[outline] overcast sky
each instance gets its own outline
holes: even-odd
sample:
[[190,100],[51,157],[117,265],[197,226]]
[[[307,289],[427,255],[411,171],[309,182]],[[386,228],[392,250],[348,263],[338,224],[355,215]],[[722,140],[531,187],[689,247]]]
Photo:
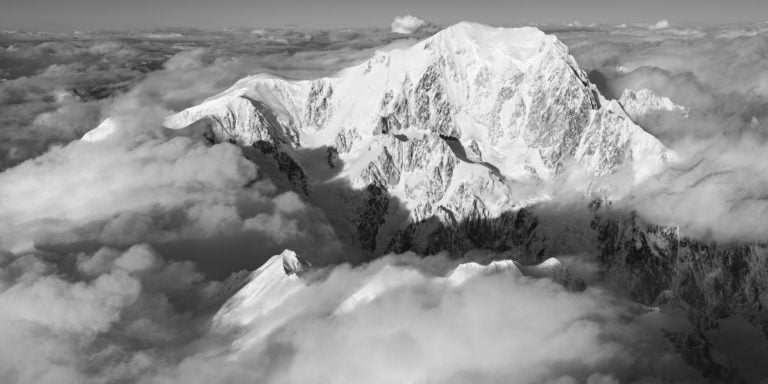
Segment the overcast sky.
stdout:
[[448,23],[463,20],[469,20],[494,24],[525,23],[554,23],[575,21],[608,23],[649,22],[666,19],[673,23],[730,23],[742,21],[757,21],[768,18],[768,1],[762,0],[504,0],[325,0],[274,0],[270,1],[248,0],[0,0],[0,29],[57,30],[82,29],[112,29],[174,27],[220,28],[230,26],[257,27],[279,27],[287,25],[298,25],[306,27],[386,27],[396,15],[412,14],[437,23]]

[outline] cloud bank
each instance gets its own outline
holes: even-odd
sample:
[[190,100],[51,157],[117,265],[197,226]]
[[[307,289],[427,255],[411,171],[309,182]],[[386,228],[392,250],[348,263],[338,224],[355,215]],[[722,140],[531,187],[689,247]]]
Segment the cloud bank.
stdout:
[[669,28],[670,24],[667,20],[661,20],[656,23],[656,24],[649,26],[649,29],[653,30],[657,30]]

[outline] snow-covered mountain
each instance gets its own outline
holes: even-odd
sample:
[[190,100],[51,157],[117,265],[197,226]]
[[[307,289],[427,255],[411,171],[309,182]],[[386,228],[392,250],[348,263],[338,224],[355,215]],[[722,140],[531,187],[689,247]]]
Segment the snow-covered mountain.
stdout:
[[[398,201],[413,224],[435,217],[451,226],[471,218],[490,219],[549,198],[548,191],[537,186],[575,172],[596,178],[623,171],[638,183],[658,171],[672,154],[655,138],[633,122],[620,103],[603,98],[558,39],[535,28],[495,28],[462,21],[408,48],[376,53],[371,59],[329,77],[308,81],[292,81],[260,74],[242,79],[226,91],[165,119],[167,129],[211,132],[217,140],[233,142],[272,154],[282,173],[316,205],[330,204],[323,190],[330,182],[345,182],[351,190],[368,191],[356,205],[369,205],[381,193]],[[373,251],[386,223],[369,221],[371,217],[394,215],[398,209],[355,209],[353,198],[329,199],[350,206],[357,217],[330,218],[338,222],[354,221],[362,247]],[[108,120],[83,138],[96,141],[115,131],[116,120]]]

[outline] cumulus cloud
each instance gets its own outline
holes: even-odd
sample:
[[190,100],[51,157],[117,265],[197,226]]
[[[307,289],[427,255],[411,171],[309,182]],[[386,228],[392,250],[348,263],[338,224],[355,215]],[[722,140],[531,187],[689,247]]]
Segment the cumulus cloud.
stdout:
[[653,30],[657,30],[669,28],[670,24],[667,20],[661,20],[656,23],[656,24],[649,26],[649,29]]
[[135,301],[140,288],[139,283],[132,279],[126,273],[119,272],[101,275],[90,283],[79,282],[71,283],[54,276],[44,276],[29,282],[23,282],[6,289],[0,298],[0,305],[4,310],[4,320],[30,323],[55,331],[89,334],[105,331],[118,318],[119,310]]
[[63,383],[112,382],[137,377],[139,372],[152,369],[154,364],[179,355],[181,346],[197,340],[204,335],[206,314],[241,284],[242,275],[234,275],[226,282],[209,282],[188,262],[168,262],[156,255],[154,250],[145,245],[136,245],[124,251],[105,247],[92,254],[76,254],[76,269],[64,268],[61,262],[47,261],[44,256],[30,254],[3,262],[0,293],[1,323],[0,344],[14,348],[4,348],[0,355],[0,375],[9,383]]
[[152,64],[165,59],[151,48],[115,41],[92,41],[54,36],[37,37],[21,36],[10,36],[10,40],[16,43],[4,49],[0,48],[0,65],[7,74],[7,79],[0,86],[0,169],[4,169],[45,152],[50,145],[68,142],[78,137],[99,121],[102,108],[106,107],[109,98],[125,90],[140,79],[143,73],[151,69]]
[[403,34],[410,34],[427,25],[427,22],[415,16],[409,15],[403,16],[396,16],[393,21],[391,27],[392,33]]

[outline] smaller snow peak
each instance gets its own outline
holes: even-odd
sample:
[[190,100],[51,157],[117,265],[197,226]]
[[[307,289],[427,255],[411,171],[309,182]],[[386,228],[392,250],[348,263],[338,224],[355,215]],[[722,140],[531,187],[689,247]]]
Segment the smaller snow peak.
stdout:
[[312,265],[307,261],[297,255],[294,251],[290,250],[284,250],[281,254],[282,261],[283,267],[285,274],[290,276],[294,274],[298,275],[310,269]]
[[524,273],[535,275],[539,273],[544,274],[554,273],[555,272],[566,267],[556,258],[552,257],[547,259],[539,264],[530,266],[522,267],[524,269]]
[[496,260],[486,265],[482,265],[475,262],[462,263],[455,268],[447,277],[449,284],[456,286],[461,285],[468,280],[479,275],[492,275],[506,273],[516,276],[520,276],[522,275],[517,263],[511,260]]
[[215,315],[213,319],[213,328],[218,331],[225,332],[242,327],[257,321],[259,322],[259,331],[249,337],[239,340],[238,344],[245,345],[256,342],[267,335],[284,321],[285,316],[290,315],[292,311],[279,311],[280,308],[290,308],[289,301],[293,296],[306,289],[307,285],[302,279],[293,273],[288,273],[287,263],[295,271],[304,266],[301,259],[292,251],[287,250],[279,255],[274,255],[256,270],[251,273],[247,284],[231,297],[227,301]]
[[548,278],[564,286],[570,290],[577,291],[583,291],[586,287],[585,283],[579,278],[572,275],[566,266],[559,259],[552,257],[536,265],[524,266],[520,265],[518,266],[520,270],[524,275],[535,278]]
[[625,89],[622,94],[618,102],[630,117],[635,120],[643,115],[653,112],[678,112],[687,115],[688,111],[685,107],[676,104],[670,99],[666,97],[656,95],[649,89],[634,90],[630,89]]

